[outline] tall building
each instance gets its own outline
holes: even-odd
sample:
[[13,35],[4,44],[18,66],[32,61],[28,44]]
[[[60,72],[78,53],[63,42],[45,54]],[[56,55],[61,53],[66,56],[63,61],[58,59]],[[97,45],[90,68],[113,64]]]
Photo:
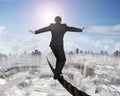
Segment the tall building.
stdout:
[[79,54],[79,50],[80,49],[76,48],[76,54]]
[[31,56],[32,54],[32,66],[36,66],[34,67],[39,66],[40,66],[41,60],[41,52],[37,50],[33,51],[35,52],[32,52]]

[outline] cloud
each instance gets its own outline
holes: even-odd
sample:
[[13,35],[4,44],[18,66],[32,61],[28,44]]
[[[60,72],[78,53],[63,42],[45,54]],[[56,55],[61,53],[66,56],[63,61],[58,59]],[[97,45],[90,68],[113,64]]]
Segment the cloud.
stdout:
[[[104,38],[103,40],[103,38],[95,40],[95,39],[89,36],[81,35],[83,34],[78,33],[74,34],[76,33],[71,34],[70,32],[70,34],[66,34],[65,38],[64,36],[65,50],[70,51],[72,51],[76,49],[77,48],[81,49],[79,50],[89,51],[87,50],[94,51],[106,50],[111,52],[111,51],[113,52],[114,47],[116,43],[116,41],[115,40],[111,38],[106,38],[108,39]],[[48,34],[44,33],[46,34],[34,35],[30,35],[26,37],[23,40],[22,38],[21,45],[19,45],[24,47],[22,47],[24,51],[25,50],[29,50],[29,49],[31,50],[38,49],[42,52],[46,54],[46,53],[51,52],[50,48],[49,47],[50,38],[50,34]]]
[[0,41],[0,53],[7,53],[8,54],[11,50],[9,46],[8,47],[7,42],[3,41]]
[[[101,50],[106,50],[110,52],[116,50],[120,50],[120,42],[115,39],[111,38],[106,38],[106,36],[103,37],[98,39],[98,38],[96,39],[91,36],[92,35],[87,35],[80,33],[67,33],[64,38],[65,48],[65,50],[69,51],[73,51],[77,48],[79,48],[81,50],[86,51],[90,50],[91,51],[95,51],[93,52],[97,51],[97,52]],[[3,49],[2,51],[6,52],[15,53],[20,53],[24,51],[30,52],[36,49],[40,50],[41,52],[45,54],[51,52],[50,47],[49,49],[50,38],[51,40],[50,35],[51,37],[50,33],[47,33],[38,35],[34,35],[29,33],[30,34],[27,34],[16,36],[13,38],[9,39],[9,43],[8,40],[6,40],[4,41],[5,38],[0,41],[0,47]],[[111,33],[111,30],[118,31],[119,31],[120,25],[114,25],[116,26],[111,26],[111,28],[104,28],[102,29],[106,29],[106,30],[108,33],[105,34],[107,34],[109,33],[110,30]],[[0,26],[0,31],[1,35],[4,33],[6,33],[6,28],[4,26]],[[96,32],[97,32],[97,28],[96,27],[96,31],[95,30],[95,28],[94,31],[92,32]],[[94,27],[94,26],[92,27],[90,28],[94,28]],[[108,29],[109,29],[109,31],[107,31]],[[98,27],[100,26],[96,26]],[[101,29],[101,26],[100,27]],[[4,50],[5,50],[7,50],[5,51]]]
[[113,29],[116,31],[120,31],[120,23],[119,25],[113,26]]
[[116,49],[115,46],[115,45],[117,41],[116,39],[110,38],[106,38],[106,36],[104,36],[101,38],[96,38],[96,39],[94,38],[90,35],[83,35],[78,33],[77,32],[75,36],[75,34],[70,34],[72,33],[68,34],[65,38],[65,49],[71,50],[75,50],[77,48],[81,49],[79,50],[90,51],[88,50],[95,52],[99,52],[101,50],[105,50],[111,53],[115,50],[112,49]]
[[117,50],[119,50],[120,52],[120,42],[116,42],[114,45],[114,51]]
[[49,46],[48,48],[49,44],[50,40],[49,41],[50,37],[49,39],[50,35],[49,37],[48,34],[35,35],[31,34],[26,34],[28,35],[24,35],[18,36],[9,40],[9,42],[6,42],[6,45],[10,47],[8,48],[12,50],[10,50],[11,52],[9,53],[20,53],[25,51],[30,52],[36,49],[40,50],[41,52],[48,53],[49,51]]
[[5,27],[4,26],[0,26],[0,36],[6,33],[7,31]]
[[87,30],[90,32],[94,32],[103,34],[114,35],[120,35],[120,24],[112,26],[92,26]]
[[[4,41],[0,42],[0,46],[2,50],[2,52],[11,53],[20,53],[25,51],[30,52],[36,49],[40,50],[42,53],[46,54],[52,51],[50,50],[49,46],[50,38],[50,35],[46,34],[41,34],[39,35],[35,35],[21,36],[14,38],[10,40],[8,41],[10,42]],[[101,50],[106,50],[111,52],[111,51],[113,52],[115,50],[120,50],[120,42],[115,42],[115,41],[111,39],[107,40],[103,39],[94,40],[93,38],[86,36],[79,36],[79,38],[78,38],[74,35],[68,35],[67,37],[66,35],[64,42],[65,40],[65,50],[68,51],[73,51],[77,48],[81,49],[79,50],[88,51],[95,51],[93,52],[97,51],[97,52]]]
[[79,48],[81,50],[88,51],[89,50],[94,51],[96,48],[96,46],[100,46],[100,43],[99,45],[95,44],[99,42],[95,42],[97,41],[92,38],[84,35],[83,35],[79,33],[74,34],[76,33],[71,34],[70,32],[70,34],[66,36],[64,42],[65,40],[65,49],[70,51],[71,50],[72,51],[76,49],[77,48]]
[[104,39],[100,38],[102,39],[95,40],[95,41],[94,45],[95,43],[94,48],[100,50],[105,50],[110,52],[111,54],[113,52],[114,46],[116,41],[114,39],[106,38],[108,39]]

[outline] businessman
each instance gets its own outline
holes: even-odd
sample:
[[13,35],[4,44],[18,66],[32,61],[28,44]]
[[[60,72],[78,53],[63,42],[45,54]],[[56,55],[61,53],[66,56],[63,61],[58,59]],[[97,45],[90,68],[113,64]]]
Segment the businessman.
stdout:
[[49,31],[51,31],[52,38],[51,39],[50,46],[52,51],[56,58],[56,63],[55,72],[54,79],[59,79],[63,78],[62,71],[63,68],[66,60],[66,58],[64,50],[63,40],[64,36],[67,31],[76,32],[82,32],[85,28],[86,27],[80,28],[70,27],[65,24],[62,24],[61,22],[62,20],[60,16],[56,16],[55,19],[55,23],[51,23],[49,26],[36,30],[37,31],[30,30],[28,31],[34,34],[37,34]]

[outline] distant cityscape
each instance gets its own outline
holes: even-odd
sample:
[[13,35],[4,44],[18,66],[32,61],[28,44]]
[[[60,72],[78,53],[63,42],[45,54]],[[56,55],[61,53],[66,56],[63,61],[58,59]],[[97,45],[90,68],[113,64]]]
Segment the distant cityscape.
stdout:
[[[120,51],[115,51],[115,52],[111,54],[106,51],[102,50],[101,51],[97,53],[90,51],[84,51],[78,49],[78,48],[74,51],[66,52],[66,59],[67,57],[66,63],[64,67],[63,74],[65,77],[65,79],[71,82],[81,90],[93,96],[120,96],[120,71],[119,73],[120,67]],[[41,91],[45,94],[49,94],[49,90],[53,90],[55,91],[56,94],[58,94],[57,87],[61,89],[62,88],[58,83],[54,82],[54,89],[52,88],[53,86],[45,83],[45,79],[51,82],[50,84],[54,81],[50,79],[51,77],[52,79],[53,75],[47,63],[46,57],[48,58],[53,66],[55,66],[55,58],[52,52],[46,55],[42,54],[42,52],[41,51],[36,49],[37,50],[31,51],[33,52],[28,53],[25,51],[22,53],[18,55],[12,54],[7,55],[2,53],[0,53],[0,80],[4,81],[7,83],[4,85],[2,85],[4,90],[8,89],[12,91],[13,93],[18,94],[13,91],[11,86],[11,82],[13,83],[12,86],[19,86],[17,85],[24,87],[25,92],[28,92],[26,88],[33,88],[31,87],[29,86],[37,86],[39,81],[42,80],[40,84],[45,84],[51,88],[49,89],[45,88],[44,91],[42,91],[38,89],[40,89],[44,88],[43,86],[39,86],[35,89],[28,94],[31,94],[37,91],[33,91],[35,90],[39,90],[40,93]],[[17,83],[13,82],[15,80],[9,78],[16,78],[20,76],[17,74],[26,74],[26,79],[27,81],[29,76],[29,81],[30,85],[25,85],[29,83],[28,82],[21,81],[24,85],[19,85],[22,83]],[[59,93],[63,94],[67,94],[63,96],[69,96],[65,90],[64,90]],[[30,78],[35,75],[37,79],[38,76],[38,81],[35,82],[36,78]],[[23,90],[19,89],[15,89],[19,90],[21,94],[24,94]],[[16,96],[18,95],[1,95],[4,96]],[[10,94],[9,91],[3,91],[1,94],[8,92]],[[34,84],[32,85],[30,82],[34,82]],[[10,80],[8,79],[13,80],[13,81],[7,82]],[[29,72],[29,75],[28,73],[24,72]],[[29,87],[25,87],[26,86],[28,86]],[[55,96],[57,96],[56,95],[52,95]],[[19,79],[14,79],[17,80]],[[27,95],[22,95],[25,96]],[[59,95],[62,96],[64,95]]]
[[[120,51],[118,50],[114,51],[112,54],[105,50],[101,50],[98,52],[89,51],[85,51],[79,50],[77,47],[75,51],[66,52],[69,53],[82,54],[86,54],[99,55],[107,55],[120,56]],[[22,52],[19,54],[15,53],[17,54],[12,53],[6,54],[1,52],[0,55],[0,59],[10,57],[8,56],[17,55],[28,55],[32,54],[30,55],[35,54],[41,54],[43,53],[39,50],[37,49],[33,51],[34,52],[29,53],[26,51]]]

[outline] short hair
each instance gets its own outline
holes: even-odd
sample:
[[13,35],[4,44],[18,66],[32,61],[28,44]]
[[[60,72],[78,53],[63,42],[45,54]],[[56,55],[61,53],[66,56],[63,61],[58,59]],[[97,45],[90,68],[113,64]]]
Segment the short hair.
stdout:
[[56,16],[55,18],[55,22],[58,23],[60,23],[62,19],[61,18],[60,16]]

